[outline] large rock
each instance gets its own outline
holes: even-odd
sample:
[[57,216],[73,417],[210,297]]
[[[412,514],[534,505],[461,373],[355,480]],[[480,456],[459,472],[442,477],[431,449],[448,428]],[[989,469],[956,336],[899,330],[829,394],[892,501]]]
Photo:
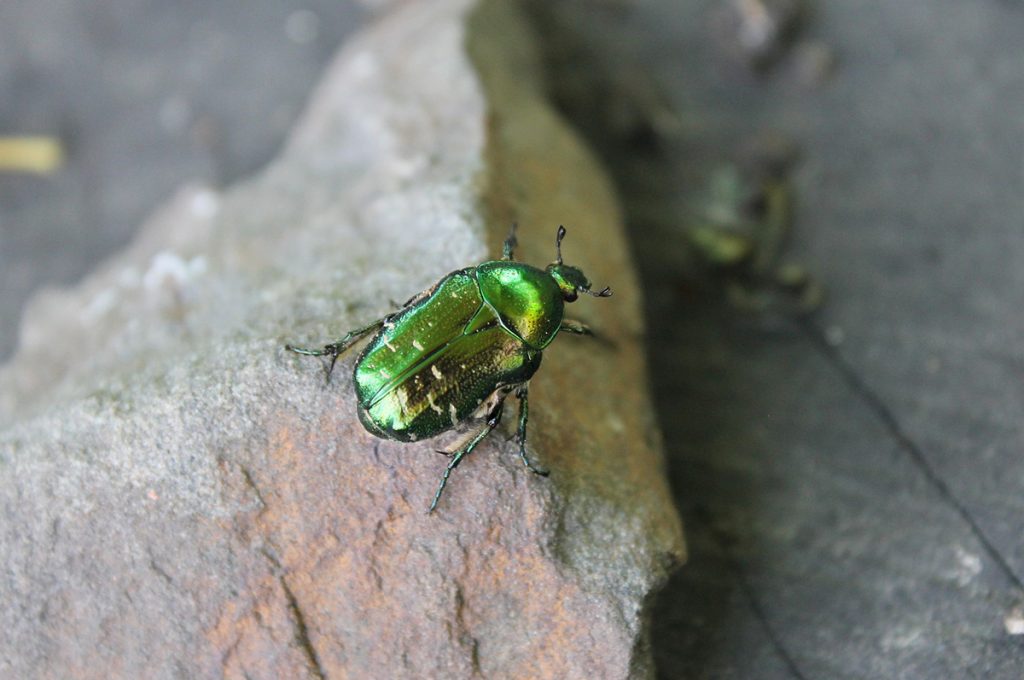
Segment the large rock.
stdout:
[[[650,672],[645,625],[649,595],[683,555],[681,527],[663,479],[659,440],[646,391],[639,292],[620,230],[618,209],[604,173],[544,100],[531,34],[509,2],[442,1],[403,4],[356,39],[340,54],[281,158],[259,176],[221,195],[193,186],[156,214],[134,244],[75,289],[41,295],[26,313],[17,356],[0,373],[0,601],[0,675],[7,677],[628,677]],[[553,470],[548,480],[529,474],[504,436],[491,437],[457,469],[436,514],[424,514],[446,460],[432,451],[450,439],[405,445],[373,438],[357,421],[346,357],[328,385],[318,362],[283,352],[284,342],[321,343],[382,314],[449,271],[494,256],[511,221],[520,222],[521,259],[542,265],[553,258],[555,226],[566,223],[565,258],[616,291],[611,300],[584,299],[569,308],[610,340],[558,339],[531,388],[530,448],[534,459]]]

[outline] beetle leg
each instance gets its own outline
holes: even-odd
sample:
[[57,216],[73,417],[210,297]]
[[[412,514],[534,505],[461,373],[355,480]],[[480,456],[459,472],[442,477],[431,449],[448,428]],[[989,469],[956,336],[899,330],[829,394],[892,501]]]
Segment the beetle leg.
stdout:
[[519,402],[519,422],[517,436],[519,444],[519,451],[522,461],[529,470],[534,473],[543,476],[549,476],[549,471],[541,468],[535,467],[528,458],[526,452],[526,429],[528,418],[528,386],[524,383],[516,392],[516,396]]
[[517,223],[513,222],[508,236],[504,242],[502,260],[513,261],[514,259],[514,250],[517,246],[518,242],[516,237]]
[[338,357],[367,334],[381,327],[386,319],[379,319],[365,326],[352,331],[336,342],[326,345],[322,348],[302,348],[288,344],[284,346],[286,350],[302,355],[311,356],[331,356],[330,363],[327,369],[327,378],[329,379]]
[[434,511],[451,474],[465,456],[472,452],[477,445],[498,425],[501,419],[504,403],[502,398],[487,416],[486,425],[468,444],[454,453],[444,472],[440,483],[428,510],[428,514]]
[[587,325],[579,321],[568,319],[563,319],[559,331],[582,336],[587,336],[597,341],[598,343],[610,348],[614,348],[616,346],[614,341],[610,339],[602,333],[596,332]]
[[563,319],[559,330],[562,331],[574,334],[595,337],[594,331],[587,325],[581,322],[569,319]]

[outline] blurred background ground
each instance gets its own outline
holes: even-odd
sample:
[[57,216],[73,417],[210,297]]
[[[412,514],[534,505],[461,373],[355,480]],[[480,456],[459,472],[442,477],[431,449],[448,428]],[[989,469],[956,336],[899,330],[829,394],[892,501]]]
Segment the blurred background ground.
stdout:
[[302,3],[233,0],[228,2],[137,0],[51,1],[11,0],[0,4],[0,135],[56,135],[66,147],[67,166],[52,175],[40,177],[0,173],[0,361],[16,348],[19,312],[32,291],[44,285],[70,285],[130,239],[145,217],[185,181],[199,180],[220,187],[253,172],[273,157],[327,62],[345,37],[366,18],[354,1],[314,0]]
[[[1024,611],[1022,607],[1024,488],[1024,237],[1024,129],[1019,112],[1024,109],[1024,8],[1016,2],[943,0],[822,2],[812,5],[802,33],[835,56],[835,73],[808,82],[803,61],[785,61],[758,77],[735,64],[715,16],[723,0],[567,3],[545,31],[565,40],[552,54],[555,82],[570,116],[592,136],[620,185],[648,302],[652,378],[676,496],[687,526],[691,560],[657,601],[653,636],[660,674],[667,678],[1019,678],[1024,667]],[[220,186],[254,171],[273,155],[328,57],[365,14],[349,3],[107,1],[90,3],[9,1],[0,6],[0,134],[58,134],[68,147],[68,165],[52,177],[0,176],[0,358],[14,351],[18,311],[33,288],[72,283],[128,239],[142,218],[181,182],[199,178]],[[740,156],[743,144],[769,130],[793,141],[801,156],[791,178],[798,199],[789,258],[802,263],[828,287],[828,300],[814,317],[740,313],[688,275],[681,247],[688,216],[716,169]],[[580,106],[579,82],[622,68],[647,74],[678,119],[670,131],[615,137],[622,124]],[[595,101],[644,100],[648,90],[603,86]]]
[[[566,110],[595,141],[619,183],[648,300],[649,350],[654,388],[676,497],[685,521],[691,557],[656,603],[654,650],[661,674],[673,678],[1019,678],[1024,672],[1024,619],[1022,615],[1024,484],[1024,315],[1023,127],[1018,112],[1024,104],[1024,52],[1013,47],[1024,33],[1024,8],[1017,3],[944,0],[807,4],[799,45],[759,76],[735,63],[736,25],[720,17],[723,5],[752,15],[795,2],[639,2],[632,13],[611,2],[603,12],[583,12],[561,3],[549,44]],[[800,157],[789,177],[797,200],[788,257],[809,267],[828,289],[827,301],[814,316],[742,312],[688,270],[680,245],[718,169],[742,158],[764,138],[789,139]],[[588,98],[595,87],[633,94],[612,101],[659,101],[642,81],[648,74],[678,119],[653,140],[631,111],[603,119]]]

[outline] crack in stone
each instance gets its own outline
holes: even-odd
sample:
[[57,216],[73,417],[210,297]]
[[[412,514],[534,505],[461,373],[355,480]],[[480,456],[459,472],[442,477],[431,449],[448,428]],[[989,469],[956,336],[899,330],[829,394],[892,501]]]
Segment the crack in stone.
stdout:
[[238,465],[240,471],[247,486],[252,490],[261,506],[261,510],[264,511],[268,508],[268,506],[264,498],[249,469],[243,465]]
[[326,680],[326,675],[321,665],[316,651],[309,636],[309,632],[304,615],[295,596],[283,575],[279,575],[278,579],[288,602],[289,610],[292,616],[297,640],[304,651],[312,673],[317,679]]
[[735,558],[729,548],[729,540],[723,533],[707,523],[697,520],[690,521],[702,524],[711,535],[721,551],[733,573],[750,610],[760,625],[764,630],[770,644],[791,675],[798,680],[807,680],[807,676],[803,674],[793,657],[781,639],[777,635],[758,599],[754,588],[748,579],[739,562]]
[[465,612],[466,604],[464,595],[461,587],[456,583],[454,597],[456,610],[455,613],[455,620],[459,630],[458,642],[464,644],[468,642],[470,654],[470,663],[475,677],[483,677],[483,672],[481,667],[479,652],[479,640],[473,635],[469,631],[465,621]]
[[151,556],[149,563],[150,569],[169,585],[177,587],[174,580],[166,570],[159,566],[155,559]]
[[919,471],[945,502],[961,517],[986,553],[1018,591],[1024,592],[1024,582],[986,533],[971,513],[927,459],[922,448],[910,437],[900,425],[894,413],[857,373],[854,368],[826,339],[822,331],[809,321],[803,320],[798,323],[805,335],[824,357],[842,376],[850,389],[864,402],[880,421],[900,448],[907,454]]
[[327,676],[320,662],[318,654],[310,638],[305,616],[296,597],[287,582],[283,573],[283,567],[279,560],[266,548],[261,548],[260,552],[267,560],[276,574],[283,593],[286,599],[295,634],[295,639],[302,649],[306,657],[309,669],[313,676],[321,680],[326,680]]
[[260,555],[261,553],[274,568],[275,573],[283,570],[282,566],[280,562],[277,557],[264,546],[259,549]]

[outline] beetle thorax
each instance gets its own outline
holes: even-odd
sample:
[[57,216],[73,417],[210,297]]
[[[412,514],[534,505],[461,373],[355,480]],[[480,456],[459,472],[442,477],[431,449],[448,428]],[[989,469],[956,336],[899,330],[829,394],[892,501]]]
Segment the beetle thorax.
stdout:
[[504,326],[533,348],[542,350],[557,334],[562,320],[564,304],[563,296],[557,284],[549,274],[542,270],[522,263],[505,261],[491,261],[477,267],[477,278],[484,301],[495,310]]

